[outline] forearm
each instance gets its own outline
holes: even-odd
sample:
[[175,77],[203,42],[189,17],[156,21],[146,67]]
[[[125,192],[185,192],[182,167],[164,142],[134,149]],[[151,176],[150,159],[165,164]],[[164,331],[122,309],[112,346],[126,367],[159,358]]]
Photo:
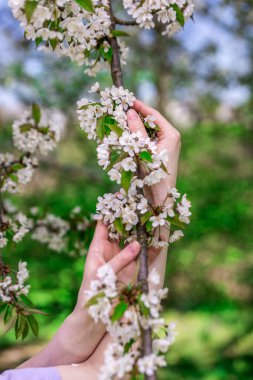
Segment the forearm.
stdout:
[[[86,311],[81,310],[78,312],[73,312],[64,322],[53,338],[44,349],[20,366],[20,368],[25,368],[46,367],[76,363],[79,363],[87,359],[93,352],[95,350],[98,343],[102,338],[104,334],[104,326],[100,324],[95,325],[91,318],[89,316]],[[77,314],[82,312],[82,316]]]

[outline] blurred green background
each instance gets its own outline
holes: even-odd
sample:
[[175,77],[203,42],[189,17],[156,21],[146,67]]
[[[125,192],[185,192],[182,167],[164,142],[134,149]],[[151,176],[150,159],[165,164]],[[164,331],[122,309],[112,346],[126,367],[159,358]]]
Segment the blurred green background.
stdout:
[[[252,235],[253,213],[253,166],[252,162],[253,148],[252,126],[253,116],[252,98],[253,82],[253,12],[252,1],[238,1],[206,0],[196,2],[195,23],[191,22],[174,38],[169,40],[154,32],[132,30],[128,65],[124,67],[126,86],[148,103],[159,109],[180,130],[182,137],[182,148],[178,184],[180,191],[188,194],[192,202],[192,222],[185,232],[185,238],[170,248],[166,281],[171,293],[163,309],[168,321],[177,321],[178,337],[168,356],[169,366],[160,373],[160,379],[186,380],[253,380],[253,239]],[[65,216],[76,204],[92,214],[98,196],[116,189],[97,165],[94,143],[88,141],[76,123],[75,110],[76,101],[86,94],[92,80],[85,76],[82,69],[66,60],[35,51],[34,45],[23,40],[23,33],[9,11],[6,0],[0,0],[0,7],[0,151],[12,151],[11,122],[34,100],[46,107],[62,108],[68,119],[68,127],[65,137],[54,154],[43,160],[34,179],[21,196],[12,197],[13,202],[25,212],[30,207],[38,204],[56,215]],[[73,258],[50,251],[27,237],[16,249],[4,254],[6,262],[15,266],[20,258],[29,262],[31,296],[37,307],[49,313],[49,317],[40,317],[40,339],[29,338],[25,343],[16,343],[13,331],[0,336],[0,370],[13,367],[39,349],[51,336],[74,306],[85,258]],[[106,74],[100,73],[99,80],[106,85],[110,82]]]

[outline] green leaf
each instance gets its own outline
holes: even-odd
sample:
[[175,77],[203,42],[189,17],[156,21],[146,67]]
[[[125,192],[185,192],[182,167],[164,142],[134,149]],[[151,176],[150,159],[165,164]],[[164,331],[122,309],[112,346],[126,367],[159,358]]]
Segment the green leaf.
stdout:
[[32,125],[30,124],[24,124],[20,126],[20,130],[22,134],[23,133],[29,131],[32,127]]
[[128,353],[130,349],[135,342],[134,338],[133,340],[132,338],[126,345],[125,343],[124,349],[124,353]]
[[120,137],[122,136],[123,132],[123,130],[116,124],[109,124],[105,123],[105,124],[109,129],[115,133]]
[[164,171],[166,174],[170,175],[170,174],[167,169],[165,165],[164,165],[162,162],[161,167]]
[[39,130],[39,132],[43,134],[47,134],[49,132],[49,128],[47,127],[40,127]]
[[146,213],[142,215],[140,219],[141,219],[141,225],[144,225],[150,218],[153,214],[151,211],[147,211]]
[[32,108],[32,116],[36,124],[39,124],[41,117],[41,113],[39,105],[35,103],[33,103]]
[[11,168],[13,171],[17,171],[23,169],[25,166],[20,163],[16,163],[12,165]]
[[168,217],[166,218],[168,222],[169,222],[173,225],[177,227],[181,227],[179,228],[184,229],[186,226],[187,225],[179,220],[179,216],[177,214],[176,216],[172,218],[173,217]]
[[48,314],[37,309],[32,308],[28,308],[24,310],[23,313],[23,314],[28,316],[32,314],[36,314],[41,315],[48,316]]
[[174,10],[176,13],[176,18],[179,24],[180,24],[183,28],[185,24],[185,20],[184,15],[182,11],[177,4],[171,4],[171,6]]
[[113,54],[113,51],[111,47],[107,50],[109,51],[105,51],[103,46],[100,46],[99,50],[101,55],[104,59],[110,63],[111,63]]
[[12,306],[10,305],[9,304],[5,312],[4,317],[4,324],[7,324],[10,320],[12,316]]
[[117,163],[121,161],[128,156],[126,155],[128,154],[120,152],[116,150],[112,150],[110,153],[110,164],[107,169],[108,172],[116,163]]
[[8,230],[6,232],[6,238],[9,240],[11,240],[15,234],[13,230],[10,229],[12,228],[8,228]]
[[153,162],[152,155],[147,151],[143,151],[139,153],[139,157],[144,161],[151,163]]
[[26,323],[26,319],[22,314],[18,314],[15,324],[15,336],[17,340],[23,333],[23,331],[25,327]]
[[22,336],[22,340],[23,340],[25,339],[29,332],[29,325],[26,319],[25,321],[25,325],[23,329]]
[[14,183],[18,183],[18,178],[16,174],[11,174],[13,173],[9,174],[9,176]]
[[105,119],[105,116],[102,116],[98,118],[96,128],[96,132],[98,136],[101,140],[104,138],[105,134],[105,127],[104,123]]
[[127,37],[131,35],[130,34],[122,30],[112,30],[111,33],[113,36],[119,37],[123,36]]
[[152,222],[151,221],[147,221],[146,226],[145,224],[147,232],[150,232],[153,228]]
[[57,38],[54,38],[49,40],[51,46],[54,51],[57,45],[58,41],[58,39]]
[[103,298],[105,294],[104,292],[101,292],[96,295],[92,297],[86,302],[85,307],[86,308],[90,306],[94,305],[98,303],[98,299],[101,298]]
[[8,304],[6,303],[1,303],[0,308],[0,314],[4,312],[5,312],[5,311],[8,306]]
[[42,37],[38,37],[35,39],[35,44],[37,48],[43,41],[43,38]]
[[75,0],[77,4],[78,4],[84,9],[88,11],[88,12],[95,13],[92,0]]
[[28,24],[31,20],[34,12],[38,4],[38,2],[33,0],[26,0],[24,5],[24,9]]
[[125,191],[127,192],[129,189],[133,176],[134,175],[132,171],[124,171],[124,169],[121,173],[121,184]]
[[30,307],[33,307],[34,306],[32,302],[26,295],[22,294],[20,295],[19,296],[19,297],[24,304]]
[[122,301],[123,302],[118,303],[114,309],[113,313],[111,317],[111,321],[114,322],[115,322],[122,318],[124,314],[128,307],[128,305],[127,303]]
[[28,317],[27,315],[27,319],[33,333],[37,338],[38,334],[39,328],[38,323],[34,316],[33,315],[29,315]]
[[149,310],[145,305],[141,299],[141,296],[138,297],[138,302],[141,314],[146,317],[148,317],[150,313],[149,314]]
[[117,232],[121,234],[122,235],[124,234],[125,230],[123,223],[122,218],[116,218],[114,221],[114,226]]

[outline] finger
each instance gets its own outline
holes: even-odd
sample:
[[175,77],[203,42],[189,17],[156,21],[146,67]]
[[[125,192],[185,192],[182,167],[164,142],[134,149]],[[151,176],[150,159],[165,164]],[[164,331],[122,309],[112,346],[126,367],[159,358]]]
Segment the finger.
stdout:
[[132,133],[140,132],[143,138],[144,136],[144,138],[148,137],[146,130],[142,121],[140,117],[137,112],[133,109],[130,109],[127,113],[127,120],[129,128]]
[[98,222],[96,226],[96,227],[93,239],[95,241],[108,240],[109,236],[108,227],[102,222]]
[[175,137],[179,138],[180,137],[179,133],[162,115],[156,110],[146,105],[142,102],[140,100],[136,100],[134,103],[134,109],[145,117],[149,115],[156,117],[154,121],[157,126],[159,126],[160,130],[158,134],[159,139],[167,138],[171,138]]
[[118,254],[111,259],[108,263],[110,265],[116,275],[118,273],[129,265],[137,256],[140,250],[140,244],[136,241],[134,241],[125,248]]

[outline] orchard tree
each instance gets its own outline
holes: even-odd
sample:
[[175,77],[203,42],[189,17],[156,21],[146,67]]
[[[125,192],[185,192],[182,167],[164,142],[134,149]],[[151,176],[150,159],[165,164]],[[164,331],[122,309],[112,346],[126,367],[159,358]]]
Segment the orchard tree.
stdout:
[[[124,87],[121,65],[125,64],[128,48],[121,38],[129,36],[126,27],[133,26],[149,29],[159,27],[163,35],[171,35],[180,30],[193,14],[193,4],[191,0],[123,0],[123,8],[128,16],[117,17],[111,0],[54,0],[8,0],[14,15],[20,22],[25,31],[25,37],[34,41],[38,48],[46,52],[54,52],[60,56],[66,56],[83,67],[85,74],[93,76],[102,69],[110,69],[113,85],[102,90],[96,81],[90,89],[91,100],[81,99],[78,103],[78,117],[81,128],[87,133],[88,138],[96,141],[98,162],[108,174],[111,180],[122,186],[116,194],[106,194],[99,198],[95,218],[108,226],[110,238],[123,245],[137,239],[140,244],[139,265],[136,284],[120,284],[110,266],[106,265],[97,272],[97,280],[91,283],[86,305],[95,322],[101,320],[106,326],[107,330],[114,339],[105,354],[106,362],[100,372],[100,379],[114,379],[129,376],[135,380],[140,373],[147,379],[155,379],[158,368],[166,365],[165,354],[175,338],[175,323],[167,325],[160,315],[162,299],[167,296],[167,289],[154,290],[161,280],[156,270],[148,271],[148,248],[160,249],[182,237],[184,225],[189,223],[190,211],[190,202],[174,188],[169,188],[166,197],[160,205],[151,205],[145,195],[148,188],[160,182],[169,174],[166,169],[169,158],[166,150],[158,152],[156,143],[159,130],[154,117],[140,115],[146,128],[148,137],[144,138],[139,132],[131,133],[128,127],[126,113],[133,105],[135,99],[134,94]],[[61,122],[54,120],[52,112],[47,112],[48,118],[44,119],[38,107],[34,105],[31,113],[13,124],[14,145],[23,153],[17,160],[7,154],[2,155],[0,162],[1,193],[17,191],[19,185],[29,181],[37,164],[34,154],[39,150],[42,154],[53,149],[60,138]],[[21,262],[16,281],[9,274],[10,268],[2,263],[1,297],[5,313],[15,305],[17,311],[16,324],[16,335],[27,335],[27,326],[34,326],[33,313],[35,309],[22,305],[31,301],[27,299],[28,287],[24,284],[28,275],[25,264]],[[32,223],[29,218],[24,217],[9,221],[8,212],[1,200],[1,247],[8,245],[8,239],[18,243],[24,234],[32,231],[32,236],[46,243],[50,243],[38,229],[50,234],[57,224],[53,216]],[[167,227],[170,233],[169,244],[160,234],[161,227]],[[56,249],[62,238],[53,243]],[[60,222],[59,230],[64,229]],[[81,217],[77,223],[83,223]],[[78,215],[80,210],[73,210]]]

